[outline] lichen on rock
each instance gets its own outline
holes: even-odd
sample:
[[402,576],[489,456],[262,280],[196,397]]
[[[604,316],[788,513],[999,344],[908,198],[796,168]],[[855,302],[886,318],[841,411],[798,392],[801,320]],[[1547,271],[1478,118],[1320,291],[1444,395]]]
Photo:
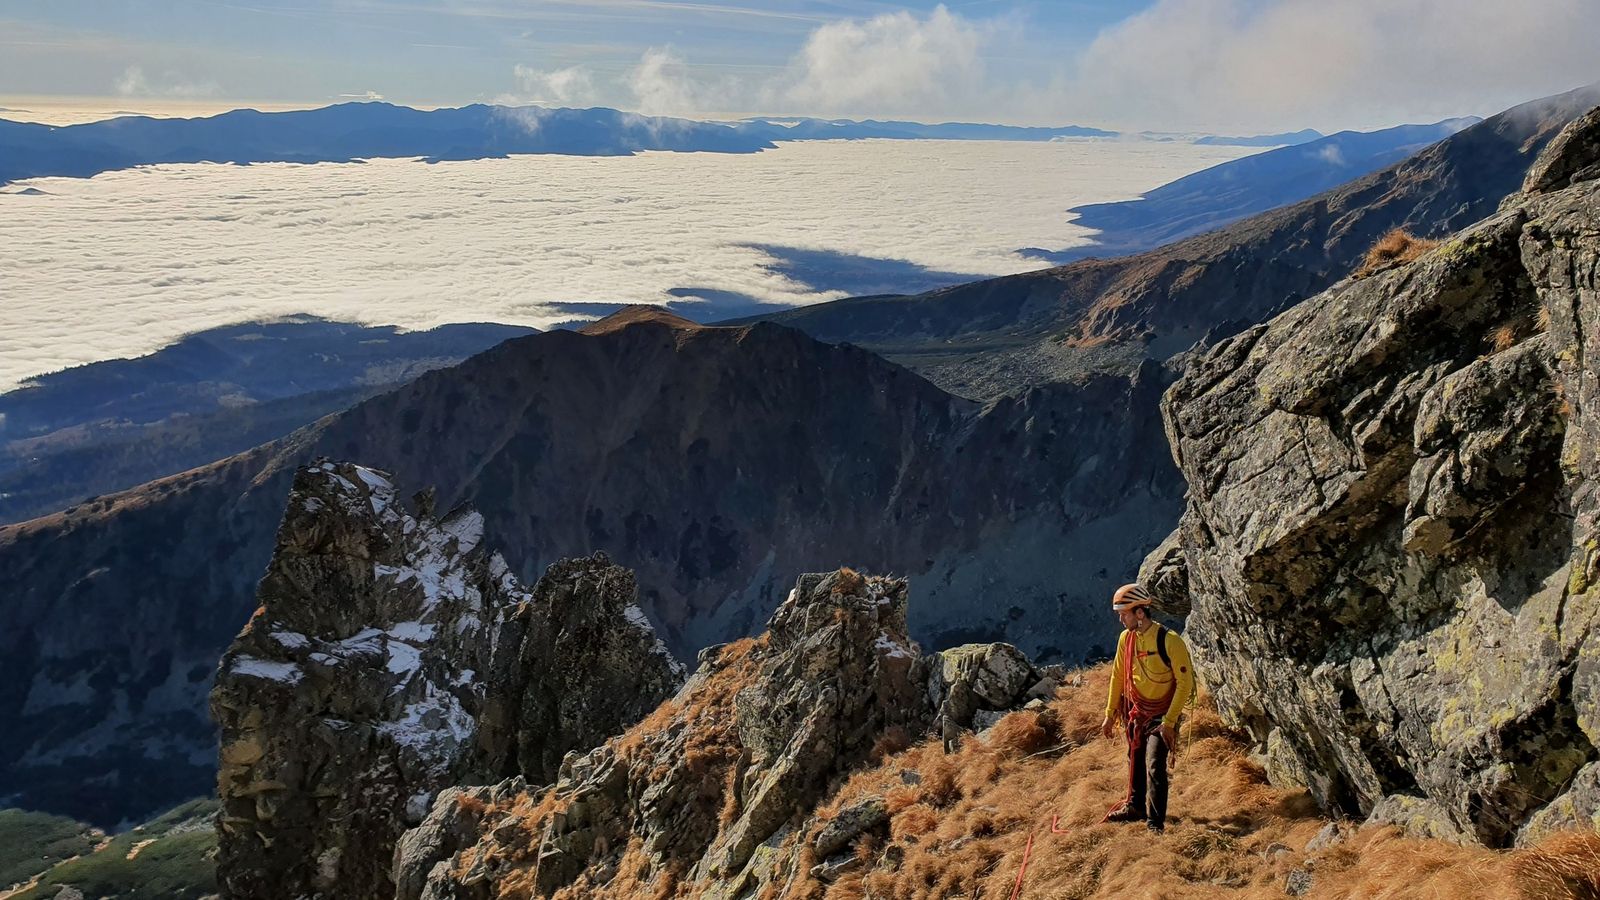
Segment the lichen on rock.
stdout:
[[1274,780],[1306,786],[1328,810],[1418,825],[1414,830],[1504,846],[1593,813],[1600,730],[1600,637],[1594,577],[1600,533],[1600,389],[1585,338],[1600,331],[1600,183],[1587,174],[1600,159],[1592,134],[1599,109],[1568,126],[1529,175],[1529,193],[1417,260],[1366,279],[1344,282],[1197,358],[1164,399],[1163,417],[1191,495],[1172,547],[1146,566],[1184,575],[1194,604],[1187,633],[1222,712],[1264,745]]

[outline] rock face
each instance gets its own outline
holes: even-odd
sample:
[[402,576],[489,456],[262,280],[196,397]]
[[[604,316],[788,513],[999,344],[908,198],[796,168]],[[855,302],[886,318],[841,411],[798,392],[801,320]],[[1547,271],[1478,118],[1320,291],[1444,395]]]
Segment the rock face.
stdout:
[[1226,716],[1264,743],[1273,780],[1304,784],[1327,807],[1415,825],[1415,830],[1503,845],[1575,824],[1600,825],[1600,492],[1600,381],[1587,350],[1600,332],[1600,152],[1593,112],[1569,126],[1534,167],[1527,192],[1415,262],[1361,280],[1348,281],[1219,346],[1196,362],[1165,398],[1164,415],[1175,456],[1190,486],[1190,501],[1177,535],[1182,567],[1166,554],[1166,571],[1187,579],[1194,606],[1188,628],[1200,667]]
[[887,818],[881,798],[841,812],[811,835],[809,817],[831,786],[883,746],[902,746],[930,731],[943,694],[962,693],[1000,710],[1020,703],[1037,676],[1031,664],[1009,645],[976,645],[924,658],[906,632],[907,581],[843,571],[802,576],[761,637],[706,650],[700,668],[679,694],[632,731],[588,753],[568,755],[555,787],[526,794],[518,782],[441,796],[423,827],[405,836],[395,863],[400,899],[489,898],[511,885],[540,897],[621,896],[632,886],[664,880],[694,883],[697,897],[749,897],[774,880],[782,884],[800,863],[797,851],[779,852],[780,844],[798,828],[808,834],[819,859],[829,857]]
[[403,511],[387,476],[362,466],[322,462],[298,471],[275,551],[259,590],[260,607],[222,660],[210,704],[222,731],[218,788],[221,797],[219,874],[228,896],[236,898],[324,897],[388,899],[393,844],[405,828],[421,823],[439,789],[465,781],[518,775],[549,781],[564,753],[593,746],[641,717],[677,688],[683,676],[637,606],[632,574],[600,557],[561,561],[529,592],[521,587],[500,555],[482,549],[483,518],[467,508],[435,520],[423,496],[417,517]]

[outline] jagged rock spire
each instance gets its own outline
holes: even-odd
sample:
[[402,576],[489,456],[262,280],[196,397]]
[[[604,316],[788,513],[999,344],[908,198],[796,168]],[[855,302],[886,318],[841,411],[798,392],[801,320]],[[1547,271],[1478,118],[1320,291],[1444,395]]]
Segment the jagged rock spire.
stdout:
[[632,574],[599,556],[554,564],[530,593],[521,586],[500,556],[483,549],[483,518],[468,508],[434,519],[424,502],[415,518],[399,507],[395,488],[384,474],[354,464],[321,462],[298,471],[271,562],[259,588],[260,607],[221,661],[211,706],[221,730],[219,876],[231,898],[327,897],[389,899],[393,843],[406,828],[422,821],[439,789],[459,782],[517,775],[548,781],[566,751],[589,748],[642,716],[681,684],[683,670],[667,653],[636,604]]

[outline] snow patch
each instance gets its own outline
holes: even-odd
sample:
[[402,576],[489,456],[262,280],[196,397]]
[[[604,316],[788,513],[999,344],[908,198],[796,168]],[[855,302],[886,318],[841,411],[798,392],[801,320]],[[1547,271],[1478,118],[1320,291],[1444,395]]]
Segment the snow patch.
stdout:
[[624,610],[624,617],[628,622],[644,632],[653,641],[652,652],[664,658],[673,672],[681,675],[686,671],[682,664],[672,655],[640,607],[635,603],[630,603]]
[[296,664],[266,660],[252,656],[242,655],[235,658],[230,670],[235,676],[253,677],[288,684],[298,683],[303,677],[303,673]]
[[441,524],[441,530],[456,538],[459,543],[459,552],[466,553],[476,548],[483,538],[484,516],[475,510],[470,510]]
[[378,491],[392,492],[394,488],[393,484],[386,478],[371,469],[358,465],[353,465],[358,476],[371,490]]
[[270,633],[270,637],[278,644],[288,649],[303,649],[310,646],[310,639],[301,633],[284,630],[275,630]]
[[476,730],[476,722],[453,695],[439,690],[432,684],[424,682],[425,695],[422,699],[407,705],[403,711],[403,718],[378,725],[378,731],[399,745],[413,751],[426,760],[442,766],[449,763],[458,749],[470,740]]
[[433,800],[433,793],[424,791],[415,794],[408,798],[405,811],[408,820],[419,823],[426,818],[431,808]]
[[387,631],[392,638],[415,643],[426,643],[433,639],[436,629],[434,625],[428,625],[412,621],[399,623],[393,626]]
[[418,670],[421,664],[420,650],[413,646],[402,641],[392,640],[388,642],[388,657],[387,668],[389,672],[399,675],[407,675]]
[[907,647],[891,638],[885,633],[880,633],[874,645],[874,649],[882,651],[884,655],[894,658],[910,658],[912,655]]
[[368,627],[352,636],[328,645],[328,649],[345,658],[355,655],[382,655],[385,651],[382,640],[383,632],[376,628]]

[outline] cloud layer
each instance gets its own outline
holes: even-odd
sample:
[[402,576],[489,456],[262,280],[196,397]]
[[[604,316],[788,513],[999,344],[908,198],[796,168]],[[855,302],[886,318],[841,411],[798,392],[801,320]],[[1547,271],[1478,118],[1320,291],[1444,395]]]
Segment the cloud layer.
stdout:
[[[811,30],[796,53],[736,76],[672,47],[650,47],[624,78],[607,77],[580,66],[560,72],[584,90],[566,92],[568,100],[692,117],[752,113],[1054,124],[1074,123],[1130,129],[1268,132],[1314,126],[1325,131],[1427,122],[1458,115],[1487,115],[1517,103],[1600,80],[1592,36],[1600,33],[1600,3],[1595,0],[1525,0],[1511,8],[1501,0],[1159,0],[1153,6],[1090,34],[1043,34],[1022,11],[973,18],[939,5],[923,15],[904,11],[824,22]],[[523,86],[528,96],[558,93]]]
[[1161,0],[1152,7],[1102,32],[1079,60],[1075,71],[1053,85],[1071,107],[1105,122],[1124,117],[1129,109],[1168,128],[1293,125],[1331,126],[1434,119],[1463,114],[1489,114],[1516,103],[1600,80],[1600,60],[1594,53],[1593,35],[1600,34],[1600,4],[1592,0],[1528,0],[1512,5],[1496,0],[1197,0]]
[[1082,203],[1124,199],[1201,168],[1243,155],[1247,149],[1144,142],[991,143],[866,141],[801,143],[758,154],[654,153],[618,158],[531,156],[430,165],[410,160],[375,160],[363,164],[162,166],[109,173],[88,180],[40,179],[10,187],[43,189],[45,195],[0,194],[0,270],[6,273],[6,302],[0,305],[0,391],[33,374],[94,360],[149,352],[185,333],[253,317],[300,313],[418,328],[454,321],[493,321],[544,326],[570,318],[557,303],[668,302],[684,287],[788,305],[836,297],[786,277],[756,245],[803,248],[908,262],[938,270],[991,276],[1038,267],[1011,252],[1023,246],[1063,247],[1082,242],[1085,230],[1065,223],[1064,209]]

